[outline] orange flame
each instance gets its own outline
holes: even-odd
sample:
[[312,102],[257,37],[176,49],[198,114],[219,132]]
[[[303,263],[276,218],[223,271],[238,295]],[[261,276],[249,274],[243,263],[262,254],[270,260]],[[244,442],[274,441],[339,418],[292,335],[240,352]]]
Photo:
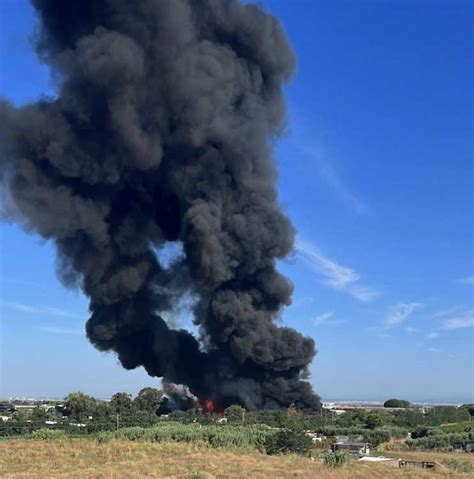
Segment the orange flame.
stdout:
[[214,412],[215,407],[212,399],[206,399],[204,403],[204,410],[206,413],[210,413]]

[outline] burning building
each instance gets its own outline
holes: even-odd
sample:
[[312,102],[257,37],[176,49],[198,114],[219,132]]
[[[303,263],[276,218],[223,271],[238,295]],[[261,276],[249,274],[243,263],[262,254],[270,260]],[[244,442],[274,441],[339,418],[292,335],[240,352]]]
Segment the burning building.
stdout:
[[[276,325],[282,307],[291,304],[292,284],[276,270],[276,261],[292,252],[295,230],[280,208],[276,188],[276,173],[272,153],[272,140],[281,133],[286,115],[282,87],[291,75],[296,61],[279,21],[259,7],[234,0],[86,0],[77,2],[58,0],[32,0],[39,19],[37,51],[50,66],[57,83],[57,96],[17,108],[4,101],[0,104],[1,132],[0,170],[5,214],[56,245],[59,277],[67,287],[80,287],[89,299],[90,315],[85,333],[97,350],[114,352],[125,369],[144,367],[149,374],[172,383],[187,385],[193,394],[219,408],[238,402],[250,409],[286,407],[293,402],[297,407],[320,408],[319,400],[304,377],[315,354],[314,341],[289,328]],[[192,311],[199,335],[171,327],[163,318],[186,293],[197,298]],[[181,244],[184,252],[168,265],[161,264],[155,251],[175,242]]]

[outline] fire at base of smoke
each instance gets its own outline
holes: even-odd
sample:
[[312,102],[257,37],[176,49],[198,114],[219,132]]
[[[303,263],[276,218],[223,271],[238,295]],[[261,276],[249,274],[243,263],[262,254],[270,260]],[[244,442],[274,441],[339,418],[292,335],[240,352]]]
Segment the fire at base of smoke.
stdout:
[[[319,408],[319,400],[303,377],[315,353],[314,341],[276,323],[282,307],[291,303],[292,284],[276,270],[276,261],[291,252],[295,231],[278,204],[270,140],[281,132],[286,117],[282,86],[294,70],[294,56],[279,22],[259,7],[234,0],[145,0],[136,3],[117,0],[85,0],[77,3],[60,0],[32,0],[39,19],[38,52],[48,61],[59,84],[57,98],[16,108],[4,102],[0,106],[0,120],[4,127],[1,138],[1,176],[26,229],[56,243],[60,277],[66,285],[79,285],[90,300],[91,316],[86,326],[89,339],[99,350],[114,351],[125,368],[145,367],[151,375],[188,386],[194,395],[212,400],[216,408],[237,402],[250,408],[299,406]],[[170,328],[162,318],[186,293],[198,298],[192,312],[200,339],[183,330]],[[183,254],[163,268],[154,251],[171,242],[182,243]]]

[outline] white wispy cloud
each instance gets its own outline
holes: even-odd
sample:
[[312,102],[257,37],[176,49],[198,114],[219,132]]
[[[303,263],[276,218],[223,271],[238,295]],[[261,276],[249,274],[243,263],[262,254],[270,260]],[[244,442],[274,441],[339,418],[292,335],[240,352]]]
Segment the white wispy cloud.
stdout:
[[406,330],[409,333],[407,334],[412,334],[417,332],[420,330],[417,328],[411,327],[407,327]]
[[433,347],[428,348],[428,351],[434,353],[441,353],[442,351],[441,349]]
[[334,312],[325,312],[315,317],[311,320],[314,326],[319,326],[325,324],[336,325],[341,324],[345,322],[344,320],[339,320],[333,319],[334,317]]
[[322,149],[312,146],[304,146],[298,145],[299,150],[306,156],[312,168],[316,170],[316,174],[333,192],[339,199],[343,203],[357,215],[365,215],[369,213],[369,208],[364,202],[353,193],[347,184],[336,170],[333,165],[326,157],[327,156]]
[[29,314],[42,315],[55,316],[68,318],[83,319],[83,316],[81,315],[57,308],[19,303],[2,301],[2,305],[8,308],[21,312]]
[[399,303],[391,308],[391,310],[384,320],[384,324],[386,328],[389,328],[397,326],[406,321],[413,313],[415,311],[424,305],[421,303],[411,302],[413,303]]
[[441,329],[448,330],[453,330],[474,327],[474,312],[472,309],[459,312],[455,315],[449,317],[445,317],[441,322]]
[[427,334],[427,339],[435,339],[439,337],[439,333],[435,332],[431,332]]
[[367,302],[371,301],[377,297],[379,293],[373,288],[359,283],[360,279],[360,275],[354,270],[348,267],[339,264],[330,258],[324,255],[316,246],[309,242],[298,237],[296,241],[296,252],[303,260],[309,264],[316,273],[324,278],[324,284],[334,289],[345,292],[349,294],[360,301]]
[[462,305],[457,305],[447,309],[441,310],[437,312],[432,315],[432,318],[436,319],[443,318],[450,316],[455,316],[462,312],[466,310],[466,307]]
[[44,326],[36,329],[46,333],[57,335],[80,335],[84,334],[84,332],[78,329],[60,327],[48,326]]
[[293,299],[292,307],[302,307],[311,305],[314,301],[314,298],[313,298],[309,296],[305,296],[301,297],[298,297]]
[[312,321],[312,322],[314,326],[318,326],[324,323],[325,323],[333,317],[334,313],[332,312],[327,312],[313,318]]
[[474,274],[473,276],[469,276],[464,278],[462,278],[456,281],[459,283],[467,285],[474,285]]

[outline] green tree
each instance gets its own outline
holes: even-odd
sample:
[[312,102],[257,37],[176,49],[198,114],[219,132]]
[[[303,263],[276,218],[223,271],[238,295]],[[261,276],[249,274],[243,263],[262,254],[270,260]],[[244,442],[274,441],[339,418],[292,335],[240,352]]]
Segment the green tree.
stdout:
[[96,407],[96,400],[91,396],[85,394],[81,392],[73,392],[68,395],[65,399],[65,409],[66,415],[75,420],[82,420],[89,416],[94,414]]
[[133,402],[136,409],[142,411],[148,411],[156,413],[160,406],[163,394],[160,390],[150,387],[146,387],[140,390]]
[[404,427],[414,427],[423,424],[425,420],[423,412],[419,409],[400,409],[392,412],[392,420],[394,425]]
[[111,409],[114,414],[127,415],[131,415],[133,408],[133,401],[131,395],[127,393],[123,392],[118,392],[113,395],[109,404]]
[[410,402],[406,400],[396,399],[390,399],[386,401],[385,400],[384,407],[389,408],[406,408],[410,407]]
[[12,418],[14,421],[21,422],[25,422],[31,418],[31,412],[27,410],[21,409],[17,410],[13,413]]
[[383,415],[375,411],[372,411],[367,414],[366,423],[367,428],[372,429],[374,429],[381,426],[385,423],[386,419]]
[[336,417],[335,422],[336,426],[347,427],[355,427],[359,426],[364,427],[367,421],[368,412],[361,410],[355,410],[353,411],[349,411]]
[[467,410],[470,416],[474,416],[474,404],[466,404],[461,407]]
[[104,401],[96,401],[96,406],[92,415],[93,415],[94,419],[106,419],[110,418],[113,413],[110,404]]
[[31,420],[34,422],[43,422],[49,419],[49,415],[45,409],[38,406],[32,411],[31,416]]
[[447,423],[452,423],[464,421],[468,421],[470,418],[470,413],[466,408],[453,406],[436,406],[431,409],[425,414],[425,424],[428,425],[434,426]]
[[312,439],[301,430],[283,429],[274,435],[269,437],[265,445],[266,452],[269,454],[290,453],[294,453],[304,455],[308,455],[313,447]]
[[245,409],[239,405],[232,405],[225,409],[225,416],[227,419],[228,423],[242,423],[244,422],[245,414]]
[[149,427],[155,424],[160,420],[154,411],[142,410],[137,410],[133,412],[132,416],[127,416],[121,420],[121,424],[125,426],[128,425],[147,427]]

